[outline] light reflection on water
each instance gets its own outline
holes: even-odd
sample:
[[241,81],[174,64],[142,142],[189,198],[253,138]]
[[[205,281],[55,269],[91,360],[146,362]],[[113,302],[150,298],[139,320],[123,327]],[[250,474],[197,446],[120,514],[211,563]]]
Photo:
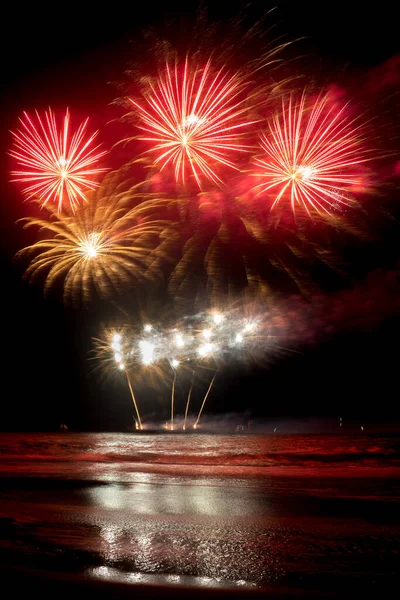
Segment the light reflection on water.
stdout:
[[106,509],[119,510],[128,510],[134,513],[144,515],[161,514],[227,516],[244,516],[264,514],[273,515],[273,506],[268,501],[268,494],[261,495],[254,492],[253,487],[245,487],[231,488],[228,494],[226,488],[219,486],[213,486],[210,481],[210,485],[157,485],[153,486],[139,483],[130,485],[110,484],[106,486],[91,487],[83,491],[89,503]]
[[[84,521],[100,527],[101,549],[104,565],[123,573],[133,573],[137,581],[137,573],[165,575],[164,582],[177,583],[181,577],[195,576],[196,584],[207,585],[230,581],[240,586],[264,580],[276,581],[283,571],[280,554],[273,551],[272,539],[267,540],[265,530],[261,531],[259,518],[265,519],[272,511],[266,495],[250,487],[226,488],[207,485],[181,485],[116,484],[104,486],[90,486],[79,493],[85,496],[84,506],[92,505],[95,513],[85,512]],[[96,571],[97,577],[104,573],[109,577],[110,571]],[[266,552],[265,542],[272,548]]]
[[195,576],[197,584],[204,577],[203,585],[220,581],[237,581],[236,585],[246,585],[250,582],[265,579],[275,581],[282,572],[279,554],[265,552],[265,534],[260,531],[257,516],[265,518],[269,511],[268,498],[249,487],[235,489],[201,485],[191,486],[131,484],[127,485],[113,485],[91,487],[81,491],[86,497],[85,505],[91,504],[96,509],[93,518],[90,513],[85,516],[85,523],[93,519],[93,523],[100,527],[104,565],[133,573],[164,574],[167,582],[178,582],[180,576]]
[[113,568],[103,566],[95,568],[88,569],[87,573],[96,579],[102,579],[111,580],[123,583],[136,583],[158,585],[180,585],[190,587],[194,586],[216,588],[232,588],[236,587],[247,588],[258,588],[259,586],[255,583],[242,580],[224,580],[220,578],[200,577],[172,575],[149,574],[137,572],[122,572]]

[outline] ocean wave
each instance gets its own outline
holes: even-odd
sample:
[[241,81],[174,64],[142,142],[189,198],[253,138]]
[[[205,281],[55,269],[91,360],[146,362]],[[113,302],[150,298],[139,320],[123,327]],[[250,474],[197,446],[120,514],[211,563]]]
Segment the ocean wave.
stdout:
[[183,467],[239,467],[244,468],[292,467],[302,468],[353,467],[400,468],[400,439],[392,436],[374,438],[351,436],[271,436],[265,435],[245,436],[235,435],[225,436],[205,435],[193,436],[116,434],[18,434],[2,436],[0,447],[2,465],[27,464],[54,463],[60,465],[88,465],[97,464],[120,465],[121,469],[142,465],[151,465]]

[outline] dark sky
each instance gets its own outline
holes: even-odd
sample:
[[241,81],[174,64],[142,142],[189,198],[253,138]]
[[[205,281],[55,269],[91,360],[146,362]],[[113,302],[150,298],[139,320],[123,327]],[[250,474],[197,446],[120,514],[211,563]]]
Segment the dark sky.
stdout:
[[[123,429],[130,417],[129,397],[126,388],[112,381],[100,386],[95,377],[88,375],[87,353],[98,322],[102,317],[101,308],[83,311],[66,310],[56,296],[44,301],[42,290],[21,282],[22,267],[12,262],[13,254],[27,242],[15,220],[29,214],[29,205],[23,203],[17,189],[7,181],[11,162],[6,152],[10,144],[8,129],[13,129],[22,110],[69,107],[78,115],[90,114],[94,125],[100,127],[111,110],[108,105],[117,93],[108,82],[122,79],[133,50],[129,40],[138,38],[145,26],[164,27],[167,20],[185,25],[195,15],[196,3],[171,2],[141,4],[139,13],[135,3],[108,3],[107,11],[94,5],[89,12],[71,3],[53,6],[54,12],[43,11],[36,2],[23,9],[16,3],[10,3],[2,28],[2,123],[0,141],[3,158],[0,183],[2,296],[4,329],[3,334],[2,404],[0,429],[56,429],[62,420],[74,428]],[[391,217],[380,215],[372,237],[347,253],[357,262],[352,278],[332,300],[324,300],[326,307],[322,319],[302,317],[306,326],[316,329],[310,341],[275,359],[268,369],[245,375],[229,373],[221,377],[208,406],[210,412],[249,410],[257,416],[313,416],[344,415],[357,421],[399,421],[398,395],[399,283],[398,271],[399,247],[397,188],[393,184],[385,186],[378,201],[387,208]],[[389,87],[378,97],[370,96],[391,120],[396,98],[388,109],[382,97],[393,94],[392,80],[399,68],[392,57],[399,54],[398,18],[392,2],[382,1],[369,8],[363,2],[277,2],[255,2],[248,8],[249,22],[269,7],[278,6],[268,22],[277,24],[276,33],[286,33],[289,39],[303,38],[295,47],[311,70],[336,78],[343,73],[382,84],[384,76],[389,77]],[[212,0],[209,17],[224,21],[242,5],[238,2],[225,2]],[[342,317],[333,321],[330,335],[319,335],[318,328],[327,329],[328,315],[333,305]]]

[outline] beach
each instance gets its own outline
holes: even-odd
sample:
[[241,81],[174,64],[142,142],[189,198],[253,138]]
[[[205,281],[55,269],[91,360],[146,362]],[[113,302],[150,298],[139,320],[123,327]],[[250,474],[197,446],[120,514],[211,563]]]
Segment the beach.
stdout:
[[191,594],[248,595],[352,595],[387,589],[398,583],[400,568],[400,439],[398,435],[251,435],[75,433],[37,434],[1,434],[0,552],[3,577],[12,580],[14,586],[40,585],[49,595],[84,585],[100,594],[110,594],[110,587],[126,595],[133,586],[144,595],[184,595],[190,587]]

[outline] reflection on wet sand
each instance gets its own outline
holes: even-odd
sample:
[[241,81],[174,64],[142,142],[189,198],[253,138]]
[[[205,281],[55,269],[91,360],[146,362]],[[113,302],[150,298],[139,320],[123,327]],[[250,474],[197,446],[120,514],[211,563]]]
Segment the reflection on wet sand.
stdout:
[[367,591],[393,582],[399,572],[400,512],[400,443],[396,437],[283,436],[271,439],[267,436],[197,436],[195,444],[179,436],[167,435],[71,434],[67,442],[64,434],[40,436],[22,434],[1,440],[0,541],[0,560],[7,568],[24,567],[47,573],[87,574],[92,583],[116,581],[138,585],[169,586],[174,590],[186,585],[206,589],[255,590],[271,586],[277,590],[335,590],[341,593],[356,586]]
[[[123,569],[125,579],[127,573],[165,573],[169,583],[179,583],[181,576],[196,577],[196,583],[209,585],[211,581],[243,585],[256,585],[269,571],[268,580],[276,579],[278,560],[276,556],[269,567],[265,557],[258,554],[264,535],[257,527],[257,516],[262,517],[268,510],[267,498],[257,493],[251,487],[235,489],[209,485],[159,485],[135,484],[91,487],[83,491],[88,501],[83,504],[102,508],[100,530],[101,550],[105,565],[110,567]],[[110,571],[96,570],[96,576],[110,576]],[[99,524],[99,517],[96,511],[93,521]],[[90,512],[85,518],[86,523],[91,521]]]

